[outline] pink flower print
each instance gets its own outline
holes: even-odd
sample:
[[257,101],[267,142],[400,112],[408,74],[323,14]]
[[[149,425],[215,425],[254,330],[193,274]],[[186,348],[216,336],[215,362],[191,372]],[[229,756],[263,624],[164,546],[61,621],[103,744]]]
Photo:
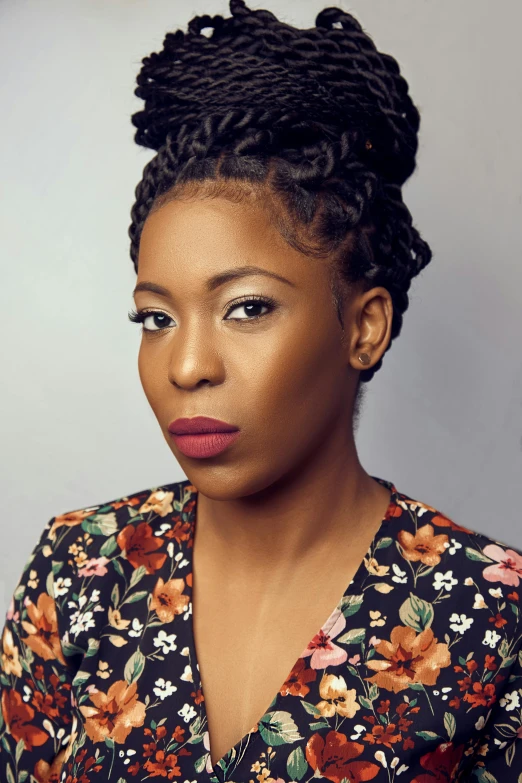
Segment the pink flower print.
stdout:
[[[332,613],[321,630],[314,637],[300,657],[311,656],[310,661],[311,668],[320,669],[330,666],[336,666],[345,662],[348,656],[347,652],[331,641],[346,627],[346,620],[341,610],[336,608]],[[326,633],[324,627],[329,628]],[[335,618],[333,624],[330,622]]]
[[19,611],[15,612],[14,597],[14,595],[11,599],[9,607],[7,613],[7,619],[10,620],[14,620],[15,623],[18,623],[19,619]]
[[82,577],[97,576],[104,576],[107,572],[106,564],[110,561],[108,558],[103,556],[98,558],[92,558],[86,562],[84,566],[78,571],[78,575]]
[[484,555],[496,561],[496,563],[488,566],[483,570],[483,575],[486,580],[493,582],[499,581],[507,585],[518,586],[522,575],[522,556],[513,550],[509,549],[503,550],[500,546],[493,544],[488,544],[483,551]]

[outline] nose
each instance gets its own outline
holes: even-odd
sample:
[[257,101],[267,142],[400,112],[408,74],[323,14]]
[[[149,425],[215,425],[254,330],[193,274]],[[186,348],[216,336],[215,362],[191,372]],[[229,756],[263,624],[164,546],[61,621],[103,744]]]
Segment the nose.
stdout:
[[224,364],[211,333],[208,323],[201,322],[179,327],[171,343],[168,372],[169,382],[179,389],[191,390],[203,385],[217,385],[224,381]]

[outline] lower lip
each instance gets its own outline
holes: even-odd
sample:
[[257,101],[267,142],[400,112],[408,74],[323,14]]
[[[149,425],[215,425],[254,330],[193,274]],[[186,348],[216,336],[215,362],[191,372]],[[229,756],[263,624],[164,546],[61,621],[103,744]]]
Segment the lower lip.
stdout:
[[240,435],[240,431],[235,431],[231,432],[224,432],[178,435],[171,433],[176,445],[183,454],[190,457],[199,458],[213,457],[221,453]]

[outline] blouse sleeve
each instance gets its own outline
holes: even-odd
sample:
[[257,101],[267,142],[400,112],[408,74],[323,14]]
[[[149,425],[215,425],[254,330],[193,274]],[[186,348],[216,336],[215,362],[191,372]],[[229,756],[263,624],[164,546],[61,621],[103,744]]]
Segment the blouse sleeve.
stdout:
[[478,744],[475,751],[475,760],[470,781],[481,783],[519,783],[522,779],[522,652],[519,638],[518,649],[513,650],[504,661],[506,674],[506,680],[497,700],[492,708],[482,734],[482,739]]
[[0,717],[0,780],[10,783],[23,783],[35,780],[39,783],[50,780],[57,780],[71,731],[72,718],[71,705],[71,676],[61,647],[55,598],[55,584],[53,570],[53,517],[47,524],[23,571],[8,610],[2,634],[0,673],[1,712]]

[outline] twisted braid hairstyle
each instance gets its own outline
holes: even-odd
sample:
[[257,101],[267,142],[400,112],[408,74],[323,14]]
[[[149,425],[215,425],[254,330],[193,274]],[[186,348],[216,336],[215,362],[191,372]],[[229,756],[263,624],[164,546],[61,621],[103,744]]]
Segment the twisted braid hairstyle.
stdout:
[[[411,281],[431,260],[431,250],[413,226],[411,214],[403,202],[401,187],[414,170],[420,116],[408,93],[408,86],[395,59],[379,51],[354,17],[337,7],[327,7],[317,15],[314,28],[301,30],[280,21],[269,10],[250,10],[243,0],[230,0],[231,17],[203,15],[192,18],[185,33],[180,29],[166,34],[162,50],[143,58],[135,94],[144,101],[144,108],[132,115],[136,142],[157,152],[144,168],[142,180],[137,184],[129,231],[132,261],[137,272],[140,235],[147,216],[172,198],[223,197],[234,200],[253,199],[267,210],[279,231],[290,245],[313,258],[329,258],[331,294],[342,326],[342,300],[355,284],[364,290],[383,285],[393,298],[391,341],[400,334]],[[369,381],[382,364],[382,358],[372,368],[360,371],[359,383]]]

